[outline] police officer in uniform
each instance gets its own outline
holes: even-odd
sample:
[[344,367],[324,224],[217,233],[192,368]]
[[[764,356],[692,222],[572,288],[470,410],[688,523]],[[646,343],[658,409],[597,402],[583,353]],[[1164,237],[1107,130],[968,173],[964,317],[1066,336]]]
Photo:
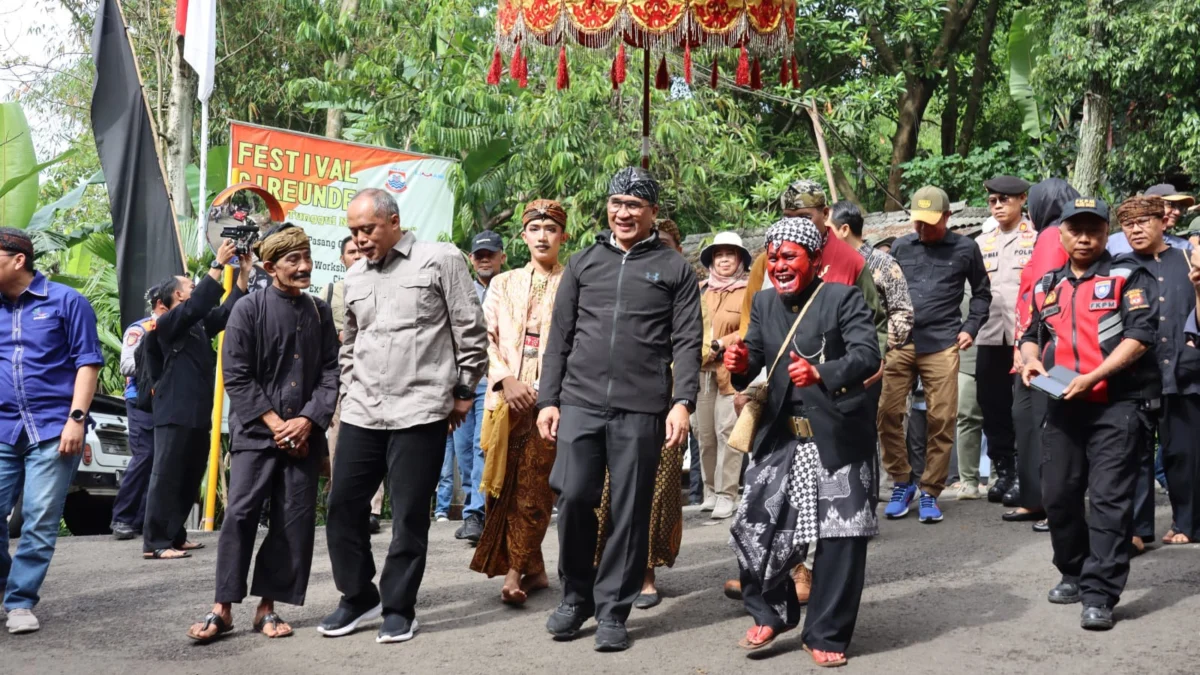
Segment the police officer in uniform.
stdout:
[[[1152,347],[1157,333],[1158,295],[1155,279],[1134,261],[1126,258],[1116,261],[1106,252],[1108,209],[1101,199],[1081,198],[1068,207],[1060,230],[1062,244],[1070,258],[1065,266],[1047,274],[1035,288],[1032,322],[1022,338],[1023,380],[1029,386],[1033,379],[1058,365],[1077,373],[1049,404],[1041,443],[1046,452],[1042,470],[1043,498],[1049,521],[1056,568],[1062,573],[1062,581],[1048,593],[1049,602],[1058,604],[1084,603],[1080,626],[1090,630],[1107,630],[1113,626],[1113,610],[1128,579],[1134,486],[1138,471],[1138,453],[1144,442],[1146,404],[1158,397],[1161,385]],[[1085,492],[1090,496],[1091,512],[1085,520]]]
[[[983,183],[988,192],[988,208],[999,226],[990,232],[979,236],[977,240],[991,284],[992,292],[989,316],[976,337],[976,367],[977,397],[983,417],[983,428],[988,440],[988,454],[994,468],[987,499],[999,503],[1016,485],[1016,441],[1013,420],[1013,342],[1015,334],[1016,310],[1021,273],[1031,257],[1038,233],[1032,223],[1022,215],[1030,184],[1022,179],[1010,176],[997,176]],[[1004,515],[1004,520],[1017,521],[1039,520],[1041,513],[1013,511]],[[1014,503],[1011,495],[1007,503]]]

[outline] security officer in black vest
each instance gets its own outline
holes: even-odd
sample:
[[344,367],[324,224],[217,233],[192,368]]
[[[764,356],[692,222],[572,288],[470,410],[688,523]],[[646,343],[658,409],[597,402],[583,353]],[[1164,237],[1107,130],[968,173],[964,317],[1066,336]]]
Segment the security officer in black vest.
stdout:
[[[1113,627],[1113,611],[1128,578],[1134,488],[1146,429],[1146,410],[1156,404],[1161,387],[1153,350],[1157,326],[1157,287],[1153,277],[1133,259],[1114,261],[1105,250],[1108,228],[1108,208],[1100,199],[1082,198],[1067,208],[1060,230],[1062,243],[1070,258],[1067,265],[1046,275],[1036,286],[1031,325],[1022,338],[1023,382],[1051,394],[1042,439],[1045,456],[1042,468],[1043,499],[1050,525],[1055,564],[1063,578],[1048,594],[1051,604],[1083,603],[1082,628],[1103,631]],[[1037,377],[1058,366],[1073,372],[1055,377],[1058,386]],[[1090,496],[1091,512],[1085,520],[1085,493]]]

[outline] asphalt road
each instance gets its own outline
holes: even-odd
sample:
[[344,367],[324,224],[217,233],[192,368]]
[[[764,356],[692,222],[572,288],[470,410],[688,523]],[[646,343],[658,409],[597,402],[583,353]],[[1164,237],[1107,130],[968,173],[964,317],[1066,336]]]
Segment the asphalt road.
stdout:
[[[281,606],[282,614],[298,628],[296,636],[274,642],[250,631],[253,604],[235,608],[236,633],[215,645],[195,646],[184,636],[188,625],[208,611],[213,588],[215,535],[197,535],[209,547],[186,561],[141,561],[139,542],[115,542],[103,537],[61,539],[37,611],[44,629],[35,634],[15,637],[0,631],[0,672],[13,673],[420,673],[484,674],[529,673],[716,674],[814,671],[796,631],[750,658],[735,644],[751,623],[739,604],[723,598],[720,584],[736,570],[727,542],[727,524],[713,524],[691,507],[687,509],[683,548],[675,568],[660,573],[660,587],[667,598],[659,607],[631,616],[632,649],[619,655],[593,652],[590,622],[581,638],[571,643],[553,643],[542,625],[557,602],[557,583],[518,610],[499,604],[500,579],[489,580],[467,570],[471,549],[452,538],[456,523],[433,524],[428,567],[417,610],[422,630],[413,642],[377,646],[373,624],[346,638],[319,637],[314,627],[338,600],[320,531],[308,601],[303,608]],[[1160,547],[1136,559],[1114,631],[1088,634],[1078,627],[1079,606],[1051,606],[1043,598],[1058,577],[1051,565],[1049,537],[1032,533],[1027,526],[1001,523],[999,506],[984,502],[944,502],[945,522],[923,526],[914,519],[884,523],[869,552],[866,589],[846,673],[1136,673],[1195,673],[1200,671],[1200,546]],[[552,528],[544,547],[548,567],[557,564],[557,538]],[[387,538],[379,534],[373,541],[380,563]],[[1159,537],[1165,529],[1169,511],[1159,505]]]

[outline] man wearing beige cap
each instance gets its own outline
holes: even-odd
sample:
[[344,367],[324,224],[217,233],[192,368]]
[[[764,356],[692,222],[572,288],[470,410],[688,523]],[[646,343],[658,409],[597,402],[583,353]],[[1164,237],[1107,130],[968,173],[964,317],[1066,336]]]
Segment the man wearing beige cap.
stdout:
[[[950,214],[949,197],[939,188],[927,185],[913,194],[910,210],[915,232],[895,240],[891,252],[905,274],[913,304],[915,319],[910,341],[886,355],[878,420],[884,467],[894,481],[893,495],[884,515],[894,519],[906,516],[918,488],[911,480],[903,425],[907,396],[918,374],[924,383],[928,409],[926,468],[919,480],[920,497],[919,516],[922,523],[934,523],[943,520],[937,501],[947,477],[957,411],[959,350],[969,348],[988,315],[992,293],[981,253],[973,240],[947,230]],[[963,320],[960,307],[968,282],[972,291],[967,318]]]

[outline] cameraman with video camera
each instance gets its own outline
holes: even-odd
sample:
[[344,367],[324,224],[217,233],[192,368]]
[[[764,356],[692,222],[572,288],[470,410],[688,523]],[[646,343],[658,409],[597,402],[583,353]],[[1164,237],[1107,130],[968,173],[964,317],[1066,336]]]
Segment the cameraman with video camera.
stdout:
[[186,541],[184,522],[196,499],[207,465],[212,412],[212,393],[215,383],[215,356],[212,346],[212,336],[222,331],[235,303],[246,294],[252,261],[250,254],[240,255],[238,280],[225,302],[221,304],[223,268],[235,258],[237,247],[233,240],[223,239],[208,274],[197,284],[187,277],[177,276],[164,280],[158,288],[166,310],[157,320],[152,343],[147,343],[147,351],[159,364],[153,395],[153,412],[155,428],[155,448],[143,529],[143,546],[145,559],[176,559],[189,557],[188,551],[203,546]]

